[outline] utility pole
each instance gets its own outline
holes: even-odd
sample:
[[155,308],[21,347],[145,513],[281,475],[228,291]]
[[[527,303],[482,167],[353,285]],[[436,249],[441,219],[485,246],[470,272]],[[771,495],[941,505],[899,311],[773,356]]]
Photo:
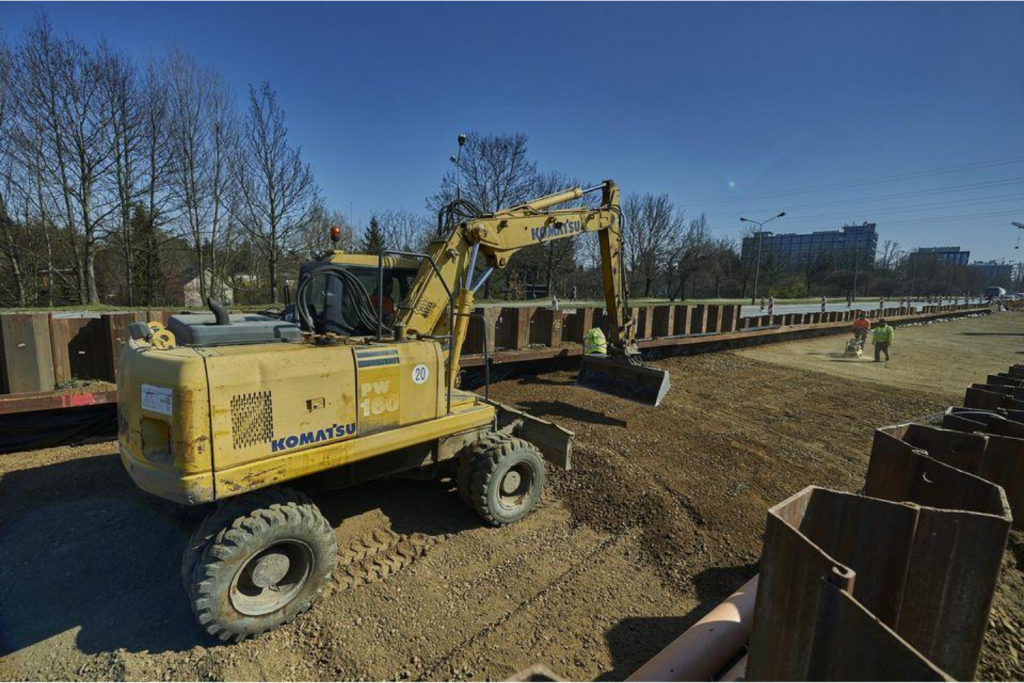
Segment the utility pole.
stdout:
[[916,284],[916,276],[917,264],[920,258],[919,255],[917,258],[913,257],[908,251],[908,257],[912,262],[912,272],[910,292],[910,296],[913,298],[915,290]]
[[757,246],[755,266],[755,274],[751,300],[751,305],[755,305],[759,281],[759,270],[763,239],[764,225],[774,219],[783,217],[787,214],[784,211],[764,221],[760,222],[741,217],[740,222],[749,222],[758,226],[757,234]]
[[855,244],[854,255],[854,272],[852,290],[852,300],[855,301],[857,297],[856,298],[858,275],[859,253],[859,249]]

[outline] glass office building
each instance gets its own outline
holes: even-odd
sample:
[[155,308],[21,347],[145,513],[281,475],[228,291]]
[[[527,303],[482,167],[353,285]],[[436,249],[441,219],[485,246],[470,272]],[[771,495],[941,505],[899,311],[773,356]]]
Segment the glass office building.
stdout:
[[[875,223],[865,223],[858,226],[845,226],[837,230],[819,231],[807,234],[762,232],[761,258],[763,264],[766,258],[774,257],[783,269],[796,270],[808,264],[826,260],[838,268],[867,267],[874,262],[878,241]],[[743,238],[742,247],[742,259],[756,258],[758,234]]]
[[970,255],[970,251],[961,250],[959,246],[951,247],[921,247],[910,253],[910,259],[932,259],[943,263],[962,266],[968,265]]

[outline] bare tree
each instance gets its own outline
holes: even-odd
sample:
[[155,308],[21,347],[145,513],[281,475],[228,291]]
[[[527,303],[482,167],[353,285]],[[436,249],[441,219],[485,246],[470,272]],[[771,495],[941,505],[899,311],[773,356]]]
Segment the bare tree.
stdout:
[[117,205],[103,196],[102,190],[114,160],[107,128],[112,114],[103,96],[102,63],[83,46],[70,37],[57,38],[45,18],[41,18],[26,34],[17,58],[16,100],[24,127],[19,137],[23,150],[37,158],[37,170],[45,183],[50,218],[60,220],[62,233],[75,257],[80,300],[84,303],[99,303],[95,274],[95,258],[105,221]]
[[115,52],[105,43],[100,46],[98,57],[104,105],[109,111],[109,124],[105,130],[113,159],[111,187],[116,205],[115,217],[108,233],[110,240],[120,250],[124,269],[124,292],[128,305],[136,304],[136,279],[134,269],[137,260],[134,210],[136,202],[144,193],[143,178],[145,163],[143,155],[145,111],[137,68],[126,56]]
[[265,82],[258,88],[250,87],[248,112],[240,141],[239,150],[232,167],[238,195],[233,205],[238,224],[248,233],[267,264],[269,277],[269,291],[272,304],[278,301],[278,265],[283,252],[315,217],[321,206],[319,191],[309,166],[301,160],[301,149],[289,144],[284,119],[284,112],[277,103],[275,91]]
[[16,290],[16,301],[19,306],[26,306],[28,301],[17,222],[14,217],[16,196],[23,195],[23,188],[19,186],[16,176],[16,165],[13,149],[13,106],[12,97],[13,75],[13,57],[5,44],[0,44],[0,247],[10,266]]
[[142,118],[139,147],[141,162],[141,197],[135,211],[135,247],[137,264],[134,268],[140,302],[145,305],[155,304],[156,284],[160,276],[160,248],[168,240],[157,231],[170,220],[172,194],[168,191],[172,175],[172,157],[170,153],[170,82],[168,69],[155,61],[148,65],[142,89]]
[[169,82],[169,148],[172,161],[170,188],[183,228],[181,232],[193,249],[199,277],[200,296],[205,300],[208,295],[209,283],[205,244],[209,237],[209,217],[211,210],[211,165],[209,111],[206,102],[208,95],[208,74],[202,71],[190,56],[178,49],[171,54],[168,66]]
[[386,248],[408,251],[421,251],[425,249],[430,240],[432,224],[430,218],[404,209],[388,209],[370,213],[376,219]]
[[877,265],[878,269],[886,274],[894,272],[899,263],[901,250],[901,246],[899,242],[891,240],[885,240],[878,258]]
[[536,164],[529,159],[527,146],[528,138],[524,133],[502,134],[482,134],[474,132],[467,135],[467,141],[461,152],[458,169],[450,171],[443,177],[439,191],[427,199],[427,209],[436,214],[443,206],[456,199],[457,185],[461,177],[461,197],[467,200],[484,212],[493,212],[528,200],[536,172]]
[[218,265],[218,255],[227,212],[227,203],[231,180],[230,173],[230,164],[238,145],[238,124],[231,97],[219,74],[211,74],[207,86],[204,101],[209,129],[209,188],[211,209],[209,226],[211,287],[218,292],[218,283],[224,282],[224,275]]
[[708,245],[706,264],[703,270],[712,285],[713,296],[719,299],[722,295],[722,284],[735,276],[740,267],[740,260],[736,250],[736,245],[726,237],[725,238],[711,239]]
[[[294,250],[304,258],[318,255],[329,249],[338,249],[344,251],[352,251],[356,241],[355,232],[348,217],[338,210],[328,210],[322,206],[318,206],[308,223],[298,231],[294,241]],[[339,238],[337,242],[331,242],[330,233],[332,227],[339,227]]]
[[641,195],[629,194],[623,204],[624,232],[624,244],[627,267],[632,281],[641,285],[644,297],[650,297],[655,290],[658,279],[675,260],[682,245],[681,241],[684,218],[681,211],[677,212],[667,195]]
[[686,286],[700,270],[706,267],[714,246],[710,233],[710,228],[705,214],[701,214],[698,218],[690,220],[672,252],[668,257],[670,272],[670,282],[669,286],[670,296],[673,300],[677,298],[686,299]]

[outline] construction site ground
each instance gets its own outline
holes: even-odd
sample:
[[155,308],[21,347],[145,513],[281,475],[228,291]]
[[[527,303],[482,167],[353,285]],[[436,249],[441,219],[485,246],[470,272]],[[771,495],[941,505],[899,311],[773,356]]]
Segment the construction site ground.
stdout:
[[[889,365],[842,359],[843,335],[659,361],[672,374],[672,389],[661,408],[652,409],[577,388],[569,372],[507,380],[492,387],[492,396],[558,422],[577,433],[572,472],[553,472],[543,507],[516,526],[489,529],[464,507],[449,483],[399,479],[313,496],[336,529],[342,551],[336,579],[314,610],[286,627],[234,646],[218,645],[195,624],[179,582],[179,557],[194,521],[177,507],[139,491],[124,473],[113,441],[0,456],[0,679],[355,679],[503,679],[538,661],[568,679],[621,680],[756,572],[767,508],[809,484],[856,491],[864,481],[873,428],[933,413],[960,402],[965,386],[1024,357],[1024,313],[1007,313],[899,329]],[[984,679],[1021,680],[1024,648],[1024,537],[1013,533],[978,677]]]

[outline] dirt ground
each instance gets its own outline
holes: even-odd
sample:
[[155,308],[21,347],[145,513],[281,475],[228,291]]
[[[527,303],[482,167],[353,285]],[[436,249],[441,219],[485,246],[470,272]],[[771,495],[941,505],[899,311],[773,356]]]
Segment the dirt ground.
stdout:
[[766,345],[743,350],[739,355],[803,370],[811,370],[856,380],[870,381],[949,396],[949,400],[962,398],[964,388],[972,382],[982,382],[995,367],[1004,372],[1005,359],[1014,359],[1016,350],[1015,345],[1024,335],[1024,317],[1016,314],[1003,314],[994,316],[985,315],[926,323],[917,323],[898,327],[890,350],[892,362],[873,363],[873,347],[869,341],[861,359],[843,357],[847,335],[830,336],[783,344]]
[[[178,562],[193,521],[177,507],[136,490],[120,465],[113,442],[2,456],[0,464],[0,679],[230,680],[503,679],[537,661],[569,679],[621,680],[757,571],[766,508],[811,483],[855,491],[864,481],[873,427],[936,412],[961,399],[965,385],[1015,361],[1023,347],[1024,313],[1003,315],[897,330],[894,360],[886,370],[869,363],[829,363],[839,337],[659,361],[672,375],[672,391],[656,411],[576,387],[567,372],[505,381],[492,387],[492,396],[552,419],[577,432],[573,471],[554,474],[543,506],[520,524],[497,530],[484,527],[461,503],[449,483],[393,479],[339,492],[312,494],[337,530],[343,563],[320,604],[294,624],[234,646],[217,645],[195,625],[178,580]],[[1020,617],[1024,610],[1023,540],[1013,535],[979,677],[1008,680],[1024,678]]]

